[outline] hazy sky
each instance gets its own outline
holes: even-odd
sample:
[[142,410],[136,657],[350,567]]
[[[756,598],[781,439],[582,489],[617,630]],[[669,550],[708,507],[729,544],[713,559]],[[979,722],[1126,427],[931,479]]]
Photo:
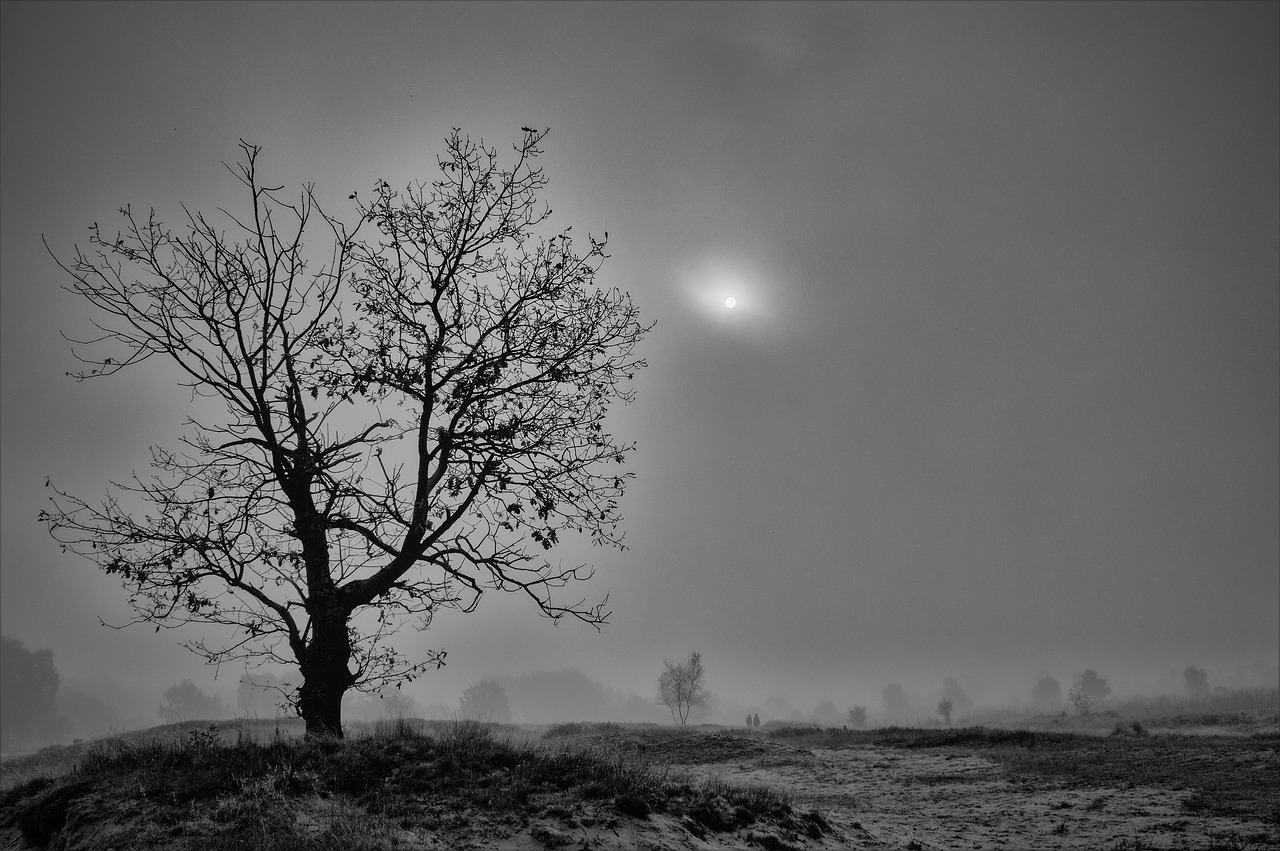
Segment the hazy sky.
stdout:
[[241,137],[261,146],[264,179],[295,188],[309,180],[340,216],[353,190],[429,177],[451,126],[508,150],[522,126],[552,127],[544,159],[555,223],[612,237],[602,281],[630,291],[654,330],[635,404],[611,417],[615,435],[639,442],[624,510],[629,551],[586,551],[598,567],[585,595],[611,594],[614,621],[599,634],[577,623],[554,627],[520,600],[487,596],[476,615],[443,614],[428,633],[402,632],[401,649],[447,648],[450,665],[415,685],[423,699],[452,701],[479,676],[575,667],[611,686],[649,694],[663,659],[701,650],[715,691],[732,698],[875,702],[889,680],[926,686],[952,674],[980,689],[1027,692],[1041,671],[1067,680],[1086,667],[1138,685],[1197,663],[1216,681],[1275,678],[1280,648],[1280,80],[1278,4],[541,4],[4,3],[2,73],[2,627],[32,648],[52,648],[62,673],[159,684],[209,676],[171,633],[98,627],[128,613],[119,583],[59,551],[36,520],[46,478],[88,497],[147,465],[149,444],[175,445],[188,398],[163,368],[78,385],[62,375],[75,364],[59,332],[83,336],[89,320],[40,242],[65,255],[126,202],[177,221],[182,210],[240,202],[226,169]]

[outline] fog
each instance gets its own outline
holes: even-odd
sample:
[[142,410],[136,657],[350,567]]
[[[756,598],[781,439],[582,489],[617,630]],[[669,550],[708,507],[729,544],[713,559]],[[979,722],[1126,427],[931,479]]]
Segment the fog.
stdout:
[[3,3],[0,258],[0,623],[6,636],[53,655],[63,713],[80,719],[77,735],[158,722],[166,691],[186,680],[234,713],[242,667],[207,668],[179,646],[191,632],[108,628],[130,618],[123,588],[89,563],[61,553],[37,519],[47,483],[90,498],[148,464],[150,445],[175,446],[192,403],[174,371],[157,362],[106,381],[73,382],[70,338],[91,334],[93,315],[72,295],[42,241],[62,257],[125,203],[179,221],[182,204],[208,212],[237,202],[227,170],[242,137],[261,146],[265,179],[291,188],[313,181],[332,214],[349,217],[348,194],[383,178],[396,186],[431,177],[451,126],[505,150],[523,126],[551,127],[544,158],[554,225],[612,237],[600,281],[630,292],[652,331],[633,404],[611,412],[611,432],[638,445],[622,510],[627,551],[563,542],[564,563],[591,562],[596,575],[570,594],[611,601],[607,625],[552,624],[514,596],[486,595],[475,614],[441,613],[426,632],[401,631],[395,645],[411,659],[446,649],[449,663],[401,690],[423,714],[458,712],[466,689],[485,679],[503,683],[513,721],[672,720],[654,698],[662,662],[701,652],[714,699],[698,721],[827,720],[859,704],[883,721],[885,687],[902,685],[905,716],[927,718],[952,677],[974,708],[1032,706],[1032,688],[1048,674],[1066,691],[1088,669],[1107,677],[1113,702],[1137,695],[1186,695],[1185,669],[1204,668],[1211,689],[1276,688],[1280,671],[1280,13],[1276,4],[171,4],[43,4]]

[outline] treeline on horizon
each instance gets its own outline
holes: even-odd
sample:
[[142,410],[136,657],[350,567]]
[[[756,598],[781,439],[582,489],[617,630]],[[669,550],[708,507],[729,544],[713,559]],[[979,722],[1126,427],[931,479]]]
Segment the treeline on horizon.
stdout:
[[[298,682],[289,672],[260,669],[243,673],[232,697],[206,693],[190,679],[142,693],[104,678],[62,680],[50,650],[28,650],[20,640],[5,635],[0,656],[0,752],[6,755],[178,721],[244,718],[292,718],[282,699]],[[843,706],[825,699],[806,712],[777,695],[750,706],[713,695],[689,718],[692,723],[738,726],[751,714],[776,723],[863,726],[870,724],[938,724],[941,702],[948,701],[947,723],[989,723],[1029,714],[1084,714],[1101,710],[1178,712],[1190,705],[1215,703],[1218,711],[1231,709],[1229,697],[1240,692],[1212,682],[1209,672],[1193,665],[1184,670],[1184,691],[1177,696],[1112,695],[1107,677],[1089,669],[1066,684],[1047,673],[1028,686],[1027,699],[1011,705],[983,705],[972,700],[956,678],[948,677],[932,692],[916,692],[896,682],[882,687],[880,706]],[[344,700],[343,719],[356,722],[399,718],[462,719],[521,724],[604,721],[671,724],[669,711],[652,695],[613,689],[574,669],[483,678],[470,685],[457,704],[418,701],[409,691],[391,687],[373,695],[350,692]]]

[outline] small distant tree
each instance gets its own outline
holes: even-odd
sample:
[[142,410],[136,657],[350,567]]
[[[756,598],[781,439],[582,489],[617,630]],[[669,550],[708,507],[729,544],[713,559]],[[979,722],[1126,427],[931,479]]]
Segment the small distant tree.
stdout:
[[954,709],[961,712],[965,712],[973,708],[974,702],[962,688],[957,679],[948,676],[944,681],[942,697],[951,701]]
[[1055,710],[1061,705],[1063,699],[1061,685],[1057,679],[1049,675],[1044,675],[1035,685],[1032,690],[1032,700],[1036,707],[1044,711]]
[[172,686],[163,693],[166,702],[160,706],[158,714],[163,723],[175,723],[186,720],[217,720],[226,718],[229,714],[220,698],[205,694],[191,679],[185,679],[180,683]]
[[390,719],[419,718],[425,717],[422,709],[417,700],[399,688],[385,687],[374,695],[369,695],[367,701],[367,712],[375,718]]
[[73,689],[59,691],[57,702],[59,710],[66,717],[71,733],[88,737],[96,737],[107,731],[117,731],[126,729],[126,723],[118,710],[96,695]]
[[700,653],[692,652],[687,661],[678,664],[664,659],[664,669],[657,682],[658,694],[658,702],[666,706],[679,726],[685,726],[690,713],[694,708],[705,704],[711,694],[704,683],[705,673]]
[[1081,716],[1085,716],[1089,715],[1095,702],[1088,689],[1082,681],[1076,681],[1068,693],[1068,700]]
[[459,714],[464,718],[500,723],[510,723],[511,713],[505,688],[496,680],[484,678],[471,686],[463,693],[461,700]]
[[839,724],[841,720],[841,717],[837,706],[833,701],[827,700],[819,703],[813,711],[812,718],[815,723],[832,726]]
[[946,725],[950,727],[952,714],[954,707],[954,702],[949,698],[943,698],[937,704],[935,710],[938,714],[942,716]]
[[910,714],[910,709],[903,686],[898,683],[892,683],[884,687],[882,694],[882,710],[888,717],[905,717]]
[[1209,693],[1208,676],[1204,669],[1193,666],[1189,666],[1183,673],[1186,690],[1191,698],[1198,699],[1202,698]]
[[7,751],[19,743],[49,741],[56,739],[69,729],[68,723],[56,712],[59,681],[52,650],[28,651],[22,642],[9,636],[2,636],[0,640],[0,746]]
[[1088,693],[1094,705],[1100,704],[1112,692],[1107,679],[1091,669],[1083,671],[1079,681]]
[[847,715],[850,725],[856,728],[861,728],[865,727],[867,719],[867,707],[860,705],[856,705],[849,709]]

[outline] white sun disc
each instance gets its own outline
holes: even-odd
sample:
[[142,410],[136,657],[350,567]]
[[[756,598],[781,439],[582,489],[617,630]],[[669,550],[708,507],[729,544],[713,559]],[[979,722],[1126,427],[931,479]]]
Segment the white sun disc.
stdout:
[[731,309],[735,307],[737,302],[734,297],[727,297],[724,303],[726,307]]

